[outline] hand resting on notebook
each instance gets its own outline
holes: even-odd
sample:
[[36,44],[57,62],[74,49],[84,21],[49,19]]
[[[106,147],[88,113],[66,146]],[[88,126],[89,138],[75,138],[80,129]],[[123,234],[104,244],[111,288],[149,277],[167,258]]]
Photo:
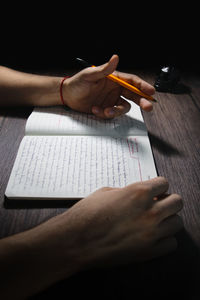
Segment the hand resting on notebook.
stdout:
[[[116,76],[132,84],[148,95],[153,95],[155,91],[154,87],[137,76],[135,75],[123,73],[116,71],[115,72],[119,59],[118,55],[113,55],[109,62],[95,68],[91,67],[85,69],[71,77],[66,79],[62,86],[62,92],[64,103],[71,108],[79,112],[92,113],[101,118],[108,119],[116,117],[126,113],[130,108],[130,104],[119,96],[123,96],[135,102],[145,111],[151,111],[153,107],[152,103],[131,91],[108,79],[106,76],[114,72]],[[24,73],[0,66],[0,92],[1,98],[0,105],[19,105],[40,106],[63,105],[61,100],[60,89],[63,77],[46,76]]]
[[123,188],[102,188],[80,201],[67,211],[45,222],[34,228],[7,238],[0,240],[1,289],[1,295],[6,299],[13,299],[17,294],[19,298],[25,298],[46,288],[56,282],[71,276],[76,273],[92,268],[126,264],[148,260],[172,252],[177,246],[175,235],[182,227],[181,218],[176,214],[182,209],[182,201],[180,196],[176,194],[167,195],[168,183],[162,176],[157,178],[139,183],[131,184]]

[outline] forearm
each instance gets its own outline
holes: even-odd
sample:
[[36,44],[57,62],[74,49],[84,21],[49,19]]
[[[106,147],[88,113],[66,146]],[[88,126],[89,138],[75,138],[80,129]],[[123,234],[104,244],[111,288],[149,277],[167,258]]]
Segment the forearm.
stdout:
[[0,67],[0,106],[9,106],[22,105],[35,106],[60,105],[61,103],[59,90],[62,77],[47,76],[43,76],[31,74],[20,72],[1,66]]
[[23,299],[44,289],[58,281],[68,277],[82,269],[83,267],[79,260],[79,253],[80,245],[76,245],[73,242],[73,234],[77,234],[72,230],[72,234],[64,230],[67,223],[65,214],[63,214],[51,219],[35,228],[19,234],[0,240],[0,284],[1,296],[5,299]]

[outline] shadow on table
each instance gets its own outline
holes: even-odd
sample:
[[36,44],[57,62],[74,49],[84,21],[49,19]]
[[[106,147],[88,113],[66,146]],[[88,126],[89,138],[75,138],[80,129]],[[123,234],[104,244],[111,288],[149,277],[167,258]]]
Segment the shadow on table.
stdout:
[[12,199],[8,199],[5,195],[4,200],[4,208],[9,209],[18,209],[45,208],[69,208],[79,201],[76,199],[58,200],[60,199],[52,200],[40,200],[42,199],[36,200],[30,200]]
[[150,132],[148,132],[149,138],[151,142],[151,143],[159,152],[163,153],[167,153],[169,157],[170,156],[173,156],[178,155],[176,156],[181,156],[183,155],[180,150],[173,145],[168,142],[165,141],[159,137],[154,134]]

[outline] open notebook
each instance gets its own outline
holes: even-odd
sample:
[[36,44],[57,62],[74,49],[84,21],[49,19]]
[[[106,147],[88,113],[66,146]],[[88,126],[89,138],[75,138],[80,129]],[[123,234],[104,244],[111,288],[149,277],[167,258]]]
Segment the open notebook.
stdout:
[[104,186],[121,187],[133,182],[146,180],[157,176],[152,153],[147,132],[139,106],[132,103],[132,108],[127,114],[118,118],[111,120],[101,120],[92,115],[80,113],[70,110],[68,110],[61,106],[57,107],[35,108],[27,121],[26,126],[25,135],[20,145],[18,152],[9,180],[5,194],[9,199],[60,199],[79,199],[86,196],[97,189]]

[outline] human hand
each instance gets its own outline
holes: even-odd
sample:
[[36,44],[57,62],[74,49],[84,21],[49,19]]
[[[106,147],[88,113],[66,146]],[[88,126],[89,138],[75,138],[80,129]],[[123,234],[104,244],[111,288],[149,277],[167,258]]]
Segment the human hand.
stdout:
[[63,220],[67,218],[67,225],[71,232],[74,232],[71,246],[68,245],[68,249],[72,249],[77,248],[75,252],[81,265],[92,266],[105,266],[117,264],[125,264],[131,262],[145,261],[168,253],[176,249],[177,245],[176,239],[174,235],[182,228],[182,223],[180,218],[177,214],[182,208],[183,204],[180,196],[176,194],[166,194],[168,187],[168,183],[166,179],[158,176],[157,178],[139,183],[135,183],[123,188],[110,188],[108,187],[98,190],[72,207],[66,214]]
[[152,103],[147,100],[114,82],[107,78],[106,76],[112,73],[118,77],[132,84],[148,95],[153,95],[155,91],[154,87],[135,75],[128,74],[115,71],[120,58],[116,55],[113,55],[109,61],[103,65],[94,68],[90,67],[85,69],[66,80],[63,85],[63,95],[65,104],[74,110],[87,113],[92,113],[101,118],[108,119],[116,117],[126,113],[130,110],[130,104],[119,96],[123,96],[133,101],[146,111],[151,111],[153,107]]

